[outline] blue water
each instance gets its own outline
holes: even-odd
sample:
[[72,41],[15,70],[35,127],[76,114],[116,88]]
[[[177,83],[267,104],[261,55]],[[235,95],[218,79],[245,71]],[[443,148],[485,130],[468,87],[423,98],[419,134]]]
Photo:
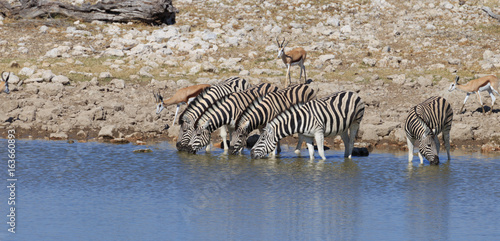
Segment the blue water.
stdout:
[[[343,150],[326,151],[328,160],[309,162],[306,149],[299,158],[288,148],[277,160],[251,160],[246,150],[243,156],[227,156],[219,150],[195,155],[178,153],[173,145],[166,142],[149,146],[119,145],[96,143],[70,143],[55,141],[18,140],[16,148],[17,155],[16,178],[16,234],[7,232],[8,199],[6,158],[7,140],[0,140],[3,171],[2,176],[4,187],[0,189],[0,204],[3,220],[0,232],[0,240],[492,240],[500,238],[500,226],[497,221],[500,216],[500,157],[475,154],[460,155],[453,152],[451,162],[444,162],[438,166],[420,165],[417,157],[410,166],[405,153],[371,153],[369,157],[355,157],[351,160],[343,160]],[[132,150],[151,147],[153,153],[133,153]]]

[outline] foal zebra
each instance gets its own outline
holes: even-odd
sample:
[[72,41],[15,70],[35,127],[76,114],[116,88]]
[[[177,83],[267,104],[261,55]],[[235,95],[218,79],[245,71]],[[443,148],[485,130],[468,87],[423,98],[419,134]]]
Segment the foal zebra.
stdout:
[[404,124],[404,129],[406,133],[408,148],[408,158],[410,163],[413,158],[413,154],[414,144],[417,139],[419,142],[419,153],[418,153],[421,163],[423,163],[423,155],[431,164],[435,165],[439,164],[439,156],[438,158],[440,144],[437,136],[441,131],[443,134],[443,138],[447,153],[448,160],[450,160],[450,133],[453,116],[453,111],[450,104],[443,97],[432,97],[417,105],[411,109],[407,118]]
[[[202,114],[195,123],[195,130],[192,138],[189,144],[194,152],[209,144],[211,133],[222,126],[221,131],[221,135],[223,142],[225,142],[227,129],[234,130],[234,125],[236,119],[254,99],[264,95],[270,92],[275,92],[279,88],[272,84],[262,83],[253,88],[243,91],[230,94],[219,99]],[[228,148],[225,147],[226,152]]]
[[[233,154],[240,152],[246,145],[247,138],[250,132],[265,125],[278,114],[295,104],[309,102],[315,95],[314,90],[305,84],[296,84],[282,90],[268,94],[253,101],[236,121],[235,128],[231,138],[230,147],[230,152]],[[302,142],[300,138],[296,149],[300,149]]]
[[192,137],[192,133],[194,130],[194,126],[195,122],[209,106],[222,97],[234,92],[238,92],[249,88],[250,84],[244,79],[237,77],[232,77],[216,85],[210,87],[206,89],[193,100],[179,117],[179,122],[180,128],[178,140],[176,144],[177,149],[180,151],[195,152],[189,147],[189,142]]
[[251,158],[261,158],[274,149],[278,141],[287,136],[297,133],[303,136],[307,144],[311,161],[314,160],[314,153],[313,138],[315,139],[320,157],[325,161],[324,148],[324,137],[331,135],[338,135],[340,134],[345,146],[345,152],[344,157],[351,158],[355,137],[364,114],[365,105],[361,98],[353,92],[338,92],[330,96],[319,99],[312,100],[302,105],[295,105],[276,116],[273,120],[268,123],[256,144],[254,146],[251,151]]

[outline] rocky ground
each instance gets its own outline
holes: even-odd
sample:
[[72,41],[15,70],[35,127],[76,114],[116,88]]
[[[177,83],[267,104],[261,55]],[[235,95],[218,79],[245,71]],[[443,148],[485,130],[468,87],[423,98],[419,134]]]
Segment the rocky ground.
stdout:
[[[80,140],[102,139],[117,142],[131,141],[141,143],[149,141],[176,139],[178,126],[171,126],[176,106],[167,107],[159,117],[155,113],[153,90],[160,90],[166,99],[180,88],[201,83],[215,83],[231,76],[239,76],[253,83],[268,82],[284,87],[286,70],[281,60],[276,58],[277,50],[276,37],[289,40],[288,49],[301,45],[307,52],[306,69],[319,98],[340,90],[357,91],[367,105],[358,140],[361,144],[379,148],[386,147],[405,148],[406,141],[401,127],[409,108],[434,95],[442,96],[451,102],[455,115],[451,134],[452,146],[469,150],[500,151],[500,107],[495,106],[491,115],[483,115],[476,96],[470,97],[464,113],[458,113],[466,93],[447,91],[454,77],[458,74],[463,82],[488,74],[498,75],[500,67],[500,22],[490,17],[480,9],[483,5],[488,7],[500,14],[500,5],[495,0],[459,1],[403,1],[389,0],[323,1],[301,0],[280,1],[183,0],[173,2],[180,11],[173,26],[151,26],[138,23],[110,23],[98,22],[86,23],[54,16],[36,20],[0,19],[0,69],[12,73],[10,79],[11,94],[0,93],[0,134],[5,137],[8,129],[14,128],[21,137]],[[292,82],[298,82],[299,67],[292,67]],[[482,92],[486,110],[490,110],[491,98]],[[326,143],[333,146],[339,143],[339,139],[329,138]]]

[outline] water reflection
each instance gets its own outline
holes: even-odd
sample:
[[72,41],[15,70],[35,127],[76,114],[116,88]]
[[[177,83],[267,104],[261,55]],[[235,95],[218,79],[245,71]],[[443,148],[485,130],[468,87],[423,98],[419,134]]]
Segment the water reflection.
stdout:
[[[287,150],[274,160],[268,159],[251,160],[248,154],[237,156],[226,155],[220,150],[195,155],[179,152],[169,143],[149,146],[154,152],[137,154],[131,151],[144,147],[95,143],[74,143],[19,140],[19,186],[20,208],[19,225],[24,231],[15,235],[17,240],[72,240],[77,236],[84,240],[329,240],[392,240],[396,239],[425,240],[429,239],[452,240],[481,238],[492,240],[498,235],[496,221],[500,213],[497,203],[500,197],[499,186],[500,163],[498,157],[485,157],[480,155],[454,156],[451,162],[445,162],[438,166],[420,165],[415,161],[409,167],[405,153],[373,153],[368,157],[343,159],[343,151],[327,150],[327,160],[310,162],[306,150],[299,158],[293,153],[293,149]],[[0,240],[10,240],[5,231],[0,231]],[[0,198],[8,195],[4,187],[0,192]],[[5,211],[6,201],[1,201],[0,206]]]
[[418,166],[409,165],[407,183],[408,187],[406,192],[407,198],[407,211],[406,219],[408,223],[410,239],[420,240],[430,236],[437,240],[448,240],[450,209],[449,190],[448,188],[450,176],[450,162],[446,162],[438,166],[417,164]]

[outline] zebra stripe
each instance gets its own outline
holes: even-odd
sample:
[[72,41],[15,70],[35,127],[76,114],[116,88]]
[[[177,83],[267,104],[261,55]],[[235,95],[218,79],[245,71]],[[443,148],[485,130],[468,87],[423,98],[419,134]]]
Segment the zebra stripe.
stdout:
[[319,99],[312,100],[302,105],[295,105],[278,115],[268,123],[256,144],[254,146],[251,151],[251,158],[261,158],[274,149],[278,141],[287,136],[297,133],[303,137],[307,143],[311,160],[314,160],[314,147],[312,143],[314,138],[318,147],[319,154],[323,160],[326,159],[324,155],[324,137],[332,135],[341,135],[343,141],[345,146],[345,157],[351,157],[355,137],[364,114],[365,105],[361,98],[353,92],[338,92],[330,96]]
[[404,129],[407,137],[409,162],[411,162],[413,158],[413,150],[415,141],[419,140],[419,157],[422,164],[423,160],[422,154],[431,164],[439,164],[439,141],[437,137],[439,133],[443,132],[443,138],[447,152],[448,160],[450,160],[450,133],[453,117],[453,111],[450,104],[444,98],[440,97],[434,96],[417,105],[410,110],[409,114],[404,123]]
[[228,125],[230,130],[234,129],[235,120],[255,98],[262,96],[270,92],[275,92],[279,88],[272,84],[262,83],[253,88],[240,92],[233,93],[229,95],[222,97],[209,107],[198,119],[195,123],[195,130],[192,138],[189,144],[194,151],[197,151],[210,143],[211,133],[223,125],[221,136],[224,143],[226,139],[225,133]]
[[[315,95],[314,90],[305,84],[296,84],[282,90],[268,94],[262,97],[255,99],[240,116],[236,121],[235,130],[232,135],[230,145],[231,153],[235,154],[241,151],[244,146],[246,146],[246,141],[250,132],[266,124],[278,114],[283,111],[291,107],[292,105],[300,103],[305,103],[312,99]],[[302,143],[299,140],[299,145]]]
[[179,140],[176,144],[177,149],[180,151],[185,151],[193,153],[193,151],[188,145],[194,129],[195,122],[210,105],[222,97],[231,93],[241,91],[249,88],[250,84],[244,79],[237,77],[232,77],[216,85],[210,87],[206,89],[201,93],[191,102],[180,116],[179,119],[180,128],[179,135]]

